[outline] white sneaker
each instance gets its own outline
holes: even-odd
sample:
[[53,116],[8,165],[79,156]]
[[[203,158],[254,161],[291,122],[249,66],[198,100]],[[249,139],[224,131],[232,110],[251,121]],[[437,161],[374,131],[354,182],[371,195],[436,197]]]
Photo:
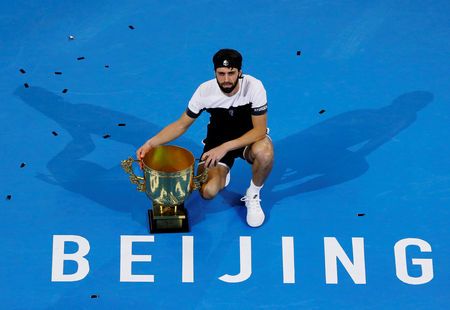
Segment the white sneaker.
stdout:
[[240,199],[245,202],[245,205],[247,209],[247,214],[246,221],[247,219],[247,224],[252,227],[258,227],[262,225],[264,221],[265,217],[264,213],[260,205],[261,200],[257,194],[252,197],[246,195]]
[[229,185],[230,181],[230,170],[229,170],[226,176],[225,186],[223,187],[227,187]]

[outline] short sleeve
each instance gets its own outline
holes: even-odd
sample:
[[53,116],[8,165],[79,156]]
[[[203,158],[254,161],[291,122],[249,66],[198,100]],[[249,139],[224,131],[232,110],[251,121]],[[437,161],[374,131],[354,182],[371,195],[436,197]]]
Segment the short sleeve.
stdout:
[[200,115],[203,110],[201,96],[202,91],[201,86],[202,88],[201,84],[194,93],[188,104],[188,106],[186,110],[186,114],[190,117],[192,118],[196,118]]
[[252,115],[262,115],[266,113],[267,111],[267,98],[266,91],[262,83],[258,80],[257,80],[252,90],[251,102],[252,104]]

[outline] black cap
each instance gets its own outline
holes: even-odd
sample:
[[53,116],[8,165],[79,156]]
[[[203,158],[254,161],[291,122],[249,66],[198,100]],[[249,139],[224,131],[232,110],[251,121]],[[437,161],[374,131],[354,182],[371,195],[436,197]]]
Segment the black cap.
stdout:
[[220,49],[213,57],[214,70],[220,67],[235,68],[239,70],[241,69],[242,65],[242,58],[241,54],[237,51],[233,49]]

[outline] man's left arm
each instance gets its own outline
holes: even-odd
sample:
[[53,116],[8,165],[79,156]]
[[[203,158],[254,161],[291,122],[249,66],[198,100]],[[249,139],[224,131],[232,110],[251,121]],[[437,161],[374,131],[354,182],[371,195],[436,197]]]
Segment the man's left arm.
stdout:
[[227,152],[247,146],[252,144],[262,139],[266,136],[267,128],[267,113],[260,115],[252,115],[252,120],[253,128],[240,137],[236,139],[228,141],[217,147],[210,150],[203,155],[202,160],[205,160],[205,167],[213,167],[225,156]]

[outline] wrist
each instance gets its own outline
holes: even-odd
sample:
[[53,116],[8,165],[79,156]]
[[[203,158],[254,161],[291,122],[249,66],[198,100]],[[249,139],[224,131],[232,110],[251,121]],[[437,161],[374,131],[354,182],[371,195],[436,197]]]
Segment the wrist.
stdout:
[[231,141],[229,141],[222,144],[222,145],[226,152],[229,152],[232,148],[232,146]]
[[157,146],[157,144],[152,140],[154,139],[149,139],[145,144],[151,148],[153,148]]

